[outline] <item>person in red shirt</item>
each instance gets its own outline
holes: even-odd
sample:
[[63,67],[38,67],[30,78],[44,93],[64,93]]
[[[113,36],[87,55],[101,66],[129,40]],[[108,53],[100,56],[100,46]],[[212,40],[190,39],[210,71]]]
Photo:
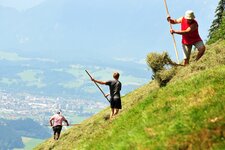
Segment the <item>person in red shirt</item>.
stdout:
[[52,126],[54,134],[54,140],[58,140],[59,139],[62,128],[62,123],[63,121],[66,122],[67,126],[69,126],[69,124],[67,120],[66,120],[64,116],[62,116],[60,111],[57,112],[57,113],[50,118],[49,123],[50,121],[50,126]]
[[203,56],[206,48],[200,36],[199,35],[198,28],[198,24],[195,18],[194,12],[191,10],[189,10],[185,12],[185,16],[178,19],[171,19],[171,18],[169,15],[167,18],[168,22],[169,22],[172,24],[181,24],[181,30],[175,30],[171,29],[170,32],[172,34],[178,34],[182,35],[182,45],[184,53],[185,58],[184,59],[184,65],[190,64],[189,63],[189,61],[192,48],[193,44],[198,50],[198,53],[195,60],[197,61],[198,60]]

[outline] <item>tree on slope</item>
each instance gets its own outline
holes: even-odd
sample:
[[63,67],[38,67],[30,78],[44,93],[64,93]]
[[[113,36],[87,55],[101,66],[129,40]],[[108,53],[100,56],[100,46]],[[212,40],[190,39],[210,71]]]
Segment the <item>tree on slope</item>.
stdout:
[[225,0],[220,0],[217,7],[215,11],[215,19],[213,21],[211,27],[210,25],[209,33],[208,37],[209,39],[207,43],[209,44],[213,43],[219,39],[224,38],[224,27],[225,21],[224,23],[225,17],[225,10],[224,12],[225,6]]

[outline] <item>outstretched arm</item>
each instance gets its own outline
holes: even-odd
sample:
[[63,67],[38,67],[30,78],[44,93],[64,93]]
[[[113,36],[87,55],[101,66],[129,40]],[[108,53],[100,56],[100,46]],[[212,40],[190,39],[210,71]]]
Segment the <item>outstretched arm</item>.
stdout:
[[100,84],[106,84],[106,82],[94,79],[93,77],[92,80],[93,81]]

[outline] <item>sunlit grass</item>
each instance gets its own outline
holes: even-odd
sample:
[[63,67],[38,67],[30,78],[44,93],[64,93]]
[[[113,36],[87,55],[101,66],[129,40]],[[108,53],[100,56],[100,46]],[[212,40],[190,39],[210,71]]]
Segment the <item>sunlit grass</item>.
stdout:
[[117,117],[111,121],[103,119],[108,115],[110,111],[109,107],[90,118],[83,121],[80,126],[77,126],[65,131],[60,140],[55,142],[51,139],[43,143],[36,148],[40,150],[47,149],[61,150],[80,149],[141,149],[191,149],[225,149],[224,135],[225,123],[225,89],[225,66],[223,46],[223,41],[216,45],[212,45],[208,50],[210,52],[204,56],[205,58],[198,62],[194,62],[185,68],[181,67],[179,71],[170,83],[165,87],[161,88],[153,81],[134,91],[126,95],[122,98],[123,104],[123,109]]

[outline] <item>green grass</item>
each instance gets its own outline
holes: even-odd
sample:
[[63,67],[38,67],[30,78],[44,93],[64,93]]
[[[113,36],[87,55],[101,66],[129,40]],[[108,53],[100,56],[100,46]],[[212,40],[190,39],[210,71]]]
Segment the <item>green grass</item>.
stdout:
[[119,115],[112,121],[103,119],[111,110],[107,108],[94,116],[83,121],[80,126],[74,127],[64,132],[59,141],[48,140],[37,147],[36,150],[48,150],[52,149],[57,150],[84,149],[116,149],[132,149],[136,150],[149,149],[160,150],[169,149],[179,149],[183,150],[188,149],[212,149],[214,150],[225,149],[225,97],[225,42],[221,41],[213,45],[207,46],[207,51],[203,58],[197,62],[192,61],[190,65],[186,67],[179,67],[177,73],[174,78],[170,81],[166,87],[160,88],[153,81],[134,91],[126,95],[122,98],[123,104],[123,108]]
[[70,124],[74,124],[79,123],[88,118],[83,116],[82,116],[68,115],[66,116],[68,121],[69,121]]
[[25,146],[23,149],[13,149],[16,150],[31,150],[36,146],[44,141],[45,140],[30,138],[26,137],[22,137],[22,140]]
[[40,71],[30,70],[26,70],[20,73],[18,73],[18,75],[21,79],[22,81],[26,82],[26,85],[29,86],[35,86],[39,88],[45,87],[47,85],[45,84],[41,81],[42,77],[41,76],[42,72]]
[[24,137],[22,139],[25,145],[25,146],[24,150],[30,150],[34,148],[36,146],[44,141],[44,140],[30,138]]

